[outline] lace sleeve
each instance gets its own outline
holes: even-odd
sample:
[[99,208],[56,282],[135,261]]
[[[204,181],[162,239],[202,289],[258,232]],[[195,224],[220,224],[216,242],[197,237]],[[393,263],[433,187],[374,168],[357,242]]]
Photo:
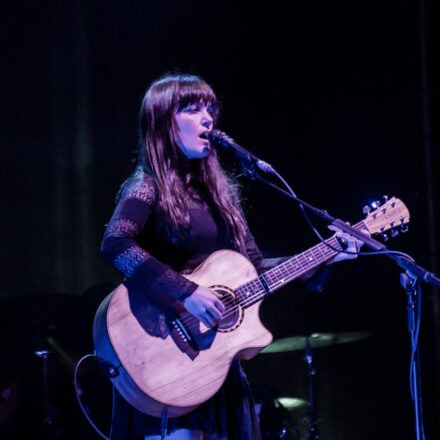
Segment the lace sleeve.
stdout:
[[159,261],[140,246],[137,239],[154,208],[157,197],[157,191],[153,179],[147,175],[142,178],[132,178],[124,184],[115,210],[106,228],[101,246],[101,255],[126,277],[124,283],[131,292],[144,294],[152,301],[162,307],[170,307],[175,308],[179,307],[180,303],[196,289],[197,285],[177,273],[165,264]]

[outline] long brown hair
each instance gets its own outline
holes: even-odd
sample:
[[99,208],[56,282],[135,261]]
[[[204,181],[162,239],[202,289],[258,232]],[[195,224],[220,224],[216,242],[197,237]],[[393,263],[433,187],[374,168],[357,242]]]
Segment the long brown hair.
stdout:
[[[138,160],[138,167],[155,178],[158,189],[158,199],[159,205],[172,227],[181,232],[189,228],[189,214],[185,204],[184,189],[191,179],[196,179],[207,191],[222,215],[232,228],[236,247],[243,246],[246,230],[245,222],[240,210],[236,187],[230,178],[226,176],[220,165],[216,151],[212,149],[207,158],[188,160],[181,152],[176,139],[177,132],[174,116],[176,112],[193,103],[200,103],[217,108],[217,99],[211,87],[198,76],[183,74],[167,75],[153,82],[145,94],[140,111],[140,140]],[[218,110],[213,113],[214,124],[218,117]]]

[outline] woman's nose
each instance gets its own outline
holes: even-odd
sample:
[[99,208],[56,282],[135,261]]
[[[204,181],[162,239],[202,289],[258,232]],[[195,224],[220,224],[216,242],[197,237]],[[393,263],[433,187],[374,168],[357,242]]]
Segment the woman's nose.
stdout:
[[210,128],[213,121],[212,119],[210,120],[206,120],[202,121],[202,125],[206,128],[208,129]]
[[213,119],[210,113],[205,109],[203,112],[202,117],[202,125],[206,128],[210,128],[211,124],[213,123]]

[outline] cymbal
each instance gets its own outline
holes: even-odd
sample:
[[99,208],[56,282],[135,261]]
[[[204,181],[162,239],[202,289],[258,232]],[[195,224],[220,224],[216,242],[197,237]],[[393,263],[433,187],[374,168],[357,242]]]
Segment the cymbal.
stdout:
[[275,410],[281,408],[288,411],[293,411],[300,410],[310,407],[309,401],[300,398],[288,396],[282,397],[260,401],[255,402],[255,408],[258,415],[261,416],[264,410]]
[[304,408],[308,406],[309,402],[306,400],[300,398],[288,396],[283,396],[285,397],[280,397],[276,399],[275,398],[275,402],[279,404],[283,407],[288,410],[294,410]]
[[[373,334],[366,332],[345,332],[341,333],[312,333],[309,337],[309,343],[310,349],[352,342],[370,337]],[[275,340],[260,352],[264,354],[296,351],[305,349],[307,345],[307,336],[300,335],[302,336],[293,336]]]

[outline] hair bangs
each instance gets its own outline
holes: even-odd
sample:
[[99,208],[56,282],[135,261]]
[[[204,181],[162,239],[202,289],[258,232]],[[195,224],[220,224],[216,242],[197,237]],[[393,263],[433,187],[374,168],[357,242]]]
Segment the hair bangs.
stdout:
[[216,97],[211,87],[206,83],[198,79],[190,82],[186,77],[179,85],[180,85],[175,97],[176,103],[176,110],[179,111],[191,104],[197,103],[201,103],[212,108],[215,114],[218,112],[219,105]]

